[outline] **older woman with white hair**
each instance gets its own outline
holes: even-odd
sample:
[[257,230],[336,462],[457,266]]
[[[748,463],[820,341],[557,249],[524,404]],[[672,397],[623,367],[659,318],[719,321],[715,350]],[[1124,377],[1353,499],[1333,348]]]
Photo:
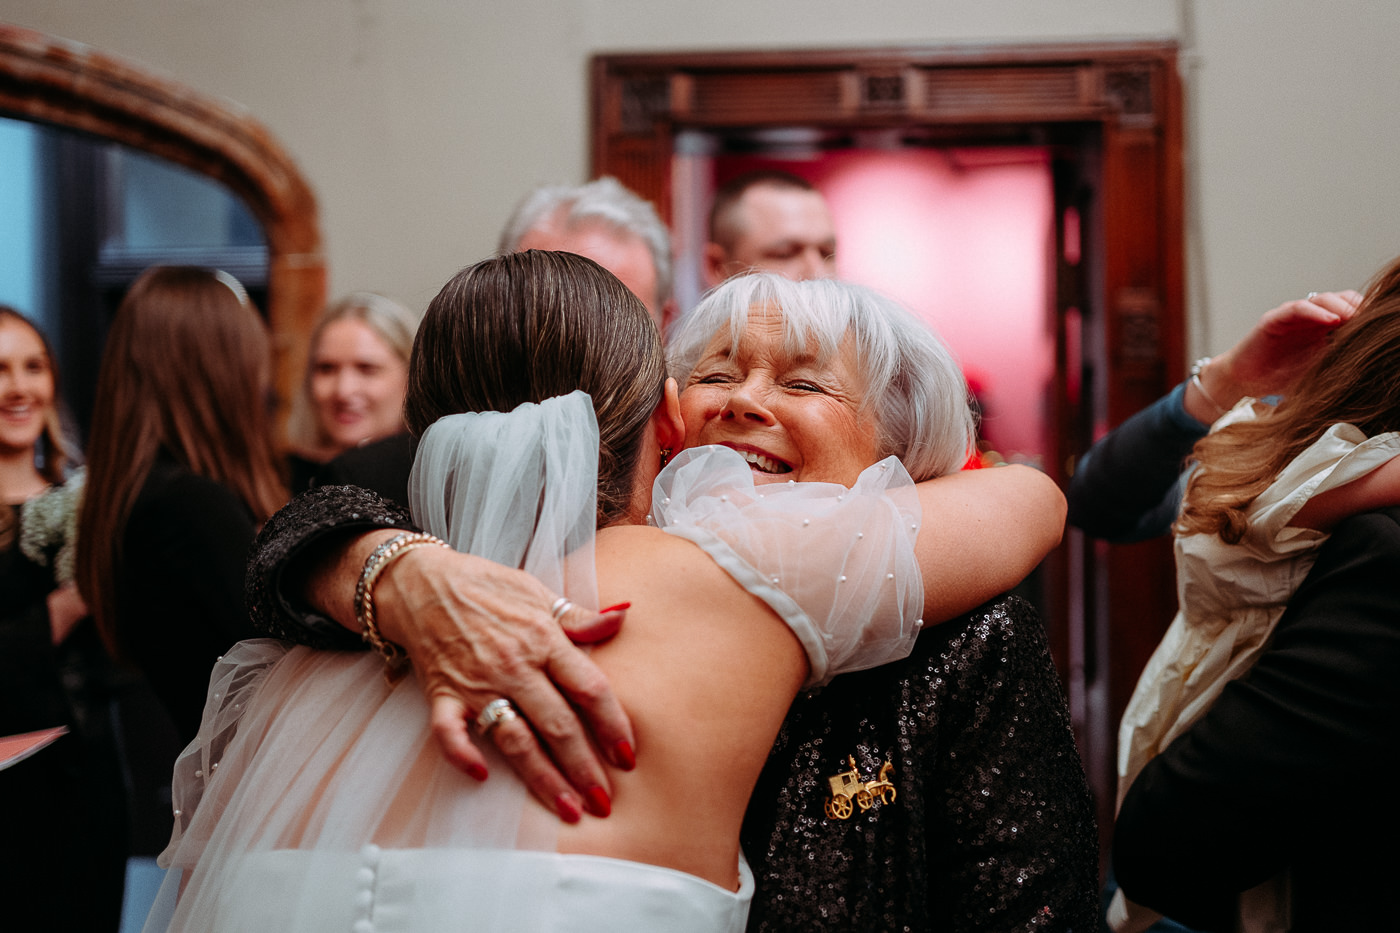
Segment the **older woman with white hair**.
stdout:
[[[974,424],[966,385],[956,361],[934,333],[899,304],[871,290],[832,280],[795,281],[771,273],[736,277],[715,291],[679,325],[668,346],[668,369],[683,387],[681,397],[687,447],[718,443],[733,429],[760,436],[770,420],[781,420],[781,413],[764,414],[758,407],[799,405],[815,397],[823,407],[851,407],[860,425],[874,427],[875,457],[896,456],[917,482],[956,472],[965,463],[974,441]],[[786,452],[760,451],[747,458],[756,472],[777,480],[801,479],[811,457],[860,459],[870,454],[833,436],[791,439]],[[751,401],[756,407],[732,413],[724,405]]]
[[[798,698],[756,788],[743,831],[758,882],[750,928],[803,926],[972,928],[972,924],[1093,923],[1098,864],[1090,800],[1057,680],[1034,611],[1016,600],[1000,600],[921,635],[907,660],[851,675]],[[916,479],[951,475],[965,459],[972,438],[965,386],[945,348],[902,309],[855,286],[754,276],[721,287],[673,337],[672,368],[686,383],[675,404],[677,429],[659,438],[662,464],[685,447],[638,503],[658,523],[671,526],[675,502],[695,503],[698,464],[745,463],[749,501],[816,484],[837,502],[895,455]],[[567,821],[612,839],[627,856],[675,864],[665,851],[689,847],[682,802],[673,827],[638,850],[626,795],[643,773],[665,773],[677,742],[706,762],[724,754],[687,738],[719,710],[692,710],[689,729],[664,728],[642,707],[635,731],[601,673],[620,674],[599,651],[601,667],[567,646],[558,626],[597,621],[530,578],[442,548],[418,548],[380,575],[376,637],[403,646],[433,707],[433,726],[452,764],[483,780],[486,760],[465,736],[473,720],[542,801]],[[1028,469],[1006,468],[934,479],[913,486],[923,519],[909,522],[917,573],[889,572],[922,585],[918,616],[929,625],[967,613],[1018,582],[1059,539],[1064,503],[1051,482]],[[287,566],[314,567],[311,603],[348,630],[364,626],[349,591],[392,532],[374,532],[317,552],[326,532],[410,524],[382,503],[343,489],[306,496],[270,524],[250,572],[251,595],[262,628],[330,646],[350,644],[322,615],[286,616],[299,597]],[[868,575],[891,557],[873,556],[862,534],[843,535],[815,514],[802,548],[772,564],[714,559],[768,606],[823,602],[836,618],[863,619],[870,610],[845,605],[847,580],[867,579],[853,594],[877,591]],[[703,619],[737,610],[731,601],[690,598],[688,575],[646,548],[633,553],[626,585],[611,592],[634,600],[627,629],[649,630],[657,610],[691,636],[706,637]],[[794,629],[807,653],[809,687],[823,683],[826,642]],[[740,556],[766,531],[762,523],[732,522],[725,539]],[[637,774],[604,773],[577,724],[587,718],[609,761]],[[566,784],[534,740],[533,724],[575,784]],[[757,665],[743,675],[786,683],[786,674]],[[618,690],[630,708],[648,701],[624,681]],[[620,812],[599,825],[581,817],[607,815],[616,791]],[[552,677],[569,698],[539,685]],[[604,443],[599,475],[612,466]],[[704,546],[708,535],[677,532]]]

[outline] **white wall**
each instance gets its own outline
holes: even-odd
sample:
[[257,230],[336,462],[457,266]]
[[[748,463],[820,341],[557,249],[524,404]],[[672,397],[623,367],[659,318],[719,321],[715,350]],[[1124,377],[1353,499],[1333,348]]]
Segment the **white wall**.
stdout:
[[1390,47],[1400,32],[1400,5],[1387,0],[1054,0],[870,0],[710,0],[252,0],[0,0],[0,18],[121,55],[247,107],[271,129],[307,175],[319,198],[335,293],[361,287],[386,291],[421,307],[453,270],[492,251],[497,230],[519,195],[540,182],[583,180],[587,169],[586,60],[595,52],[1080,40],[1177,39],[1186,56],[1194,165],[1189,169],[1201,209],[1193,224],[1193,351],[1222,347],[1266,307],[1310,290],[1357,285],[1400,248],[1400,122],[1390,110],[1400,88],[1400,63]]

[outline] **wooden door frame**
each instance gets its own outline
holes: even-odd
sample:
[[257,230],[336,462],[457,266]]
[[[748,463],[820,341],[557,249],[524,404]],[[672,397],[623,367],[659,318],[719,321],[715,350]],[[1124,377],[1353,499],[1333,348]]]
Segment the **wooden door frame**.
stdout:
[[[777,125],[856,129],[906,127],[945,132],[950,145],[1011,130],[1042,136],[1068,126],[1087,127],[1099,137],[1097,262],[1083,313],[1102,315],[1105,354],[1086,363],[1085,386],[1099,384],[1099,419],[1111,427],[1161,396],[1185,374],[1183,134],[1182,95],[1175,44],[1158,42],[1089,44],[973,45],[913,48],[599,54],[591,62],[591,175],[611,175],[657,205],[664,219],[671,220],[671,168],[676,133],[688,129],[718,131]],[[1086,626],[1116,618],[1109,654],[1090,663],[1107,664],[1107,715],[1115,725],[1139,672],[1170,620],[1176,602],[1170,549],[1162,542],[1111,548],[1067,536],[1085,555]],[[1100,748],[1087,753],[1092,767],[1111,767],[1111,750]],[[1058,663],[1066,663],[1066,632],[1050,631]],[[1063,484],[1074,464],[1046,464],[1051,475]],[[1062,576],[1069,565],[1064,548],[1055,558]],[[1101,773],[1095,783],[1102,789],[1110,778]]]
[[267,317],[273,335],[275,388],[283,404],[293,396],[306,357],[308,332],[326,300],[327,273],[314,194],[290,157],[262,124],[231,103],[202,93],[134,64],[82,45],[23,28],[0,24],[0,114],[80,131],[159,156],[221,182],[243,201],[262,226],[268,243]]

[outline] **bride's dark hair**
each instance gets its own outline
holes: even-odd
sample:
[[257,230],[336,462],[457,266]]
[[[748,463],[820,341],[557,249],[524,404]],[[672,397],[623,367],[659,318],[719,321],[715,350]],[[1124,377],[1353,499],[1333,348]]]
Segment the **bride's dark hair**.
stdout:
[[580,389],[591,396],[600,430],[598,509],[600,527],[626,515],[646,424],[661,398],[666,372],[657,327],[641,302],[610,273],[589,259],[570,253],[529,250],[482,261],[457,273],[430,303],[417,333],[410,361],[404,420],[416,437],[441,416],[471,411],[510,411],[524,402],[536,403]]

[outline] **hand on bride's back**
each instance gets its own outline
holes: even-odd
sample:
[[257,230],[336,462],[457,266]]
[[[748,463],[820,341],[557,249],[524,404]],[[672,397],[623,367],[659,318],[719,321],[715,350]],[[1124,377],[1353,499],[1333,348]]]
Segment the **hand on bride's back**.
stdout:
[[505,697],[523,718],[501,721],[489,737],[540,801],[566,819],[576,820],[583,809],[603,817],[611,788],[599,748],[614,766],[631,768],[634,739],[630,723],[604,674],[573,642],[583,644],[607,640],[619,630],[625,610],[601,613],[575,605],[557,621],[551,611],[558,596],[529,574],[446,548],[418,548],[395,563],[378,583],[376,601],[382,635],[407,649],[432,708],[433,730],[448,760],[477,779],[486,779],[486,763],[468,728],[488,702]]

